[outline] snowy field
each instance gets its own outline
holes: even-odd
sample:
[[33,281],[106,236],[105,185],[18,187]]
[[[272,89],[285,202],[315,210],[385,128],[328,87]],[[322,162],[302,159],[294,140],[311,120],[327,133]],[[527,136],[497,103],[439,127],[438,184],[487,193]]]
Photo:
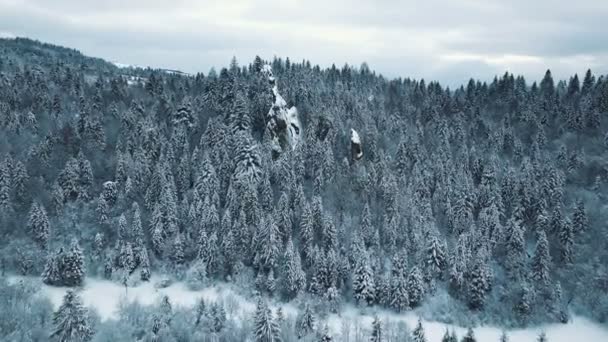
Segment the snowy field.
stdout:
[[[247,319],[252,316],[256,306],[253,298],[247,298],[237,293],[227,284],[216,285],[197,291],[190,290],[184,283],[175,283],[161,290],[153,285],[160,279],[152,277],[152,281],[143,283],[136,287],[125,288],[119,284],[110,281],[97,279],[88,279],[80,293],[85,305],[96,310],[103,321],[116,318],[118,305],[123,301],[138,302],[143,305],[151,305],[164,295],[168,295],[174,306],[193,307],[201,297],[208,301],[220,301],[224,303],[228,315],[234,318]],[[532,328],[507,331],[510,342],[534,342],[541,331],[546,332],[549,342],[569,342],[573,341],[598,342],[608,341],[608,328],[585,318],[574,316],[569,324],[553,324]],[[331,314],[326,320],[331,332],[338,340],[346,327],[352,330],[351,339],[355,336],[354,330],[370,329],[373,317],[347,305],[340,314]],[[422,320],[428,342],[440,342],[446,328],[454,329],[459,337],[465,334],[466,328]],[[412,313],[398,314],[391,312],[379,310],[378,314],[384,322],[396,323],[403,320],[412,330],[415,326],[418,318]],[[500,328],[486,326],[474,328],[474,331],[478,341],[498,341],[502,332]],[[67,288],[49,286],[41,284],[42,290],[56,308],[60,305]],[[281,304],[283,311],[287,316],[297,316],[297,308],[290,304]],[[17,282],[21,278],[13,277],[10,282]]]

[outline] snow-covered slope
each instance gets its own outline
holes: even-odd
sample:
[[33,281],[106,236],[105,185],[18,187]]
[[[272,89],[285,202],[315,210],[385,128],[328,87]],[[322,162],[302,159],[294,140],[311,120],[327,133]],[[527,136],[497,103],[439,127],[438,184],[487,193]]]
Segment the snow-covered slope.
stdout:
[[[86,306],[96,309],[102,320],[117,318],[116,311],[121,301],[138,302],[143,305],[151,305],[164,295],[168,295],[174,306],[193,307],[201,297],[210,302],[223,302],[227,309],[228,315],[236,319],[249,319],[255,310],[255,299],[241,296],[228,284],[219,283],[199,291],[190,290],[182,283],[175,283],[165,288],[159,289],[153,285],[161,279],[152,277],[151,281],[127,289],[116,283],[106,280],[88,279],[80,294]],[[509,331],[509,342],[534,342],[541,331],[545,331],[550,342],[567,342],[579,340],[590,342],[608,341],[608,328],[581,317],[574,316],[570,324],[551,324],[532,328]],[[340,341],[345,328],[350,329],[352,338],[355,330],[370,330],[374,315],[351,306],[345,306],[340,314],[331,314],[325,321],[336,341]],[[428,342],[440,342],[446,328],[455,330],[460,338],[466,332],[466,328],[422,320]],[[418,319],[414,313],[398,314],[378,309],[377,314],[385,324],[390,323],[405,322],[412,330]],[[478,341],[498,341],[502,332],[500,328],[488,326],[474,329]],[[49,286],[41,284],[43,294],[47,296],[55,307],[59,307],[67,288]],[[288,302],[279,305],[287,316],[296,317],[298,308]],[[12,277],[11,282],[21,281],[21,277]],[[279,306],[273,305],[275,310]]]

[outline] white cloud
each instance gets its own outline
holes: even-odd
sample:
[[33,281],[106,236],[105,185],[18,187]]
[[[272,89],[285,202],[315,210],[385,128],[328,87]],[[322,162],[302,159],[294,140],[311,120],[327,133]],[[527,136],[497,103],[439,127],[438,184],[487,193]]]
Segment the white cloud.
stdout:
[[78,48],[86,53],[126,63],[176,68],[191,72],[206,71],[212,66],[225,66],[233,55],[247,63],[257,54],[263,57],[288,56],[295,60],[308,59],[323,66],[349,64],[357,65],[366,60],[372,68],[386,75],[432,79],[455,85],[468,79],[467,75],[487,80],[507,70],[535,78],[540,77],[550,67],[556,76],[564,78],[575,72],[583,72],[590,66],[597,73],[608,73],[608,46],[606,39],[608,32],[604,21],[608,14],[608,2],[592,0],[565,1],[559,0],[514,0],[507,2],[496,0],[462,0],[457,2],[445,0],[260,0],[256,1],[238,0],[179,0],[170,2],[158,0],[110,0],[93,2],[77,0],[0,0],[0,30]]

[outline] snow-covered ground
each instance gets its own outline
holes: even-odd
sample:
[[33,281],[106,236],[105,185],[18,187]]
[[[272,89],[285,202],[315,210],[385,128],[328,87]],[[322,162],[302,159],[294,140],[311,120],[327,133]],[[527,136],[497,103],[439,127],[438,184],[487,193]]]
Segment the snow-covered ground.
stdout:
[[[190,290],[184,283],[174,283],[165,288],[157,288],[153,285],[160,279],[154,277],[151,281],[126,289],[119,284],[106,280],[88,279],[80,294],[86,306],[95,309],[103,320],[116,318],[117,309],[122,301],[137,302],[143,305],[151,305],[164,295],[168,295],[174,306],[193,307],[201,297],[210,302],[218,301],[223,302],[229,315],[236,318],[250,318],[256,306],[254,299],[238,294],[229,284],[218,284],[198,291]],[[535,342],[541,330],[545,332],[550,342],[583,341],[587,342],[608,341],[608,328],[585,318],[574,316],[569,324],[552,324],[531,328],[508,331],[509,342]],[[337,340],[345,326],[369,329],[373,318],[370,314],[365,314],[356,308],[347,306],[338,314],[331,314],[326,321]],[[446,329],[455,330],[458,336],[464,336],[466,328],[448,325],[442,323],[422,320],[428,342],[439,342]],[[418,318],[412,313],[398,314],[381,310],[376,313],[385,322],[405,322],[412,330],[415,326]],[[486,326],[473,329],[478,341],[498,341],[502,332],[500,328]],[[42,284],[42,290],[55,307],[59,307],[67,288],[47,286]],[[293,304],[281,304],[284,313],[289,316],[295,316],[298,310]],[[21,278],[15,277],[10,280],[17,283]]]

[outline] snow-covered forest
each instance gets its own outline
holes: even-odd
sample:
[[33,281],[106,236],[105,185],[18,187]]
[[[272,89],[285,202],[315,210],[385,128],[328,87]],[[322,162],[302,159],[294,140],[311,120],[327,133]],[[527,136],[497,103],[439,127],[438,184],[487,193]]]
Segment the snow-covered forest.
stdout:
[[[474,331],[484,324],[502,328],[508,341],[510,330],[552,324],[569,324],[578,316],[608,329],[608,77],[590,72],[555,81],[549,71],[537,82],[507,72],[488,83],[474,80],[456,89],[409,78],[387,79],[364,65],[326,68],[287,59],[231,61],[227,67],[194,75],[158,69],[121,67],[73,50],[22,38],[0,40],[0,341],[8,341],[371,341],[426,341],[423,323],[390,323],[378,313],[402,315],[469,328],[455,338],[448,329],[442,341],[477,341]],[[109,318],[82,302],[87,286],[101,282],[117,284],[126,295],[145,286],[159,291],[178,285],[197,292],[219,285],[248,300],[249,309],[211,295],[190,306],[178,305],[168,296],[121,302]],[[375,319],[350,330],[332,328],[332,319],[355,309]],[[61,303],[53,303],[46,294],[49,288],[61,289]],[[535,339],[548,340],[542,332]]]

